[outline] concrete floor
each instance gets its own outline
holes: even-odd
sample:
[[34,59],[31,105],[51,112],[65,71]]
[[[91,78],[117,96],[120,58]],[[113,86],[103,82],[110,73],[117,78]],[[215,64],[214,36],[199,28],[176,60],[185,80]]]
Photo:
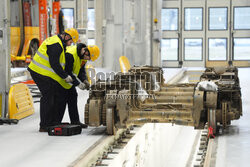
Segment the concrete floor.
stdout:
[[[35,103],[35,114],[21,120],[19,122],[17,125],[0,125],[0,167],[60,167],[71,165],[70,164],[74,161],[92,145],[97,141],[102,138],[105,134],[104,132],[105,128],[103,127],[97,129],[93,128],[84,129],[80,135],[72,136],[68,137],[58,136],[50,136],[46,133],[42,133],[38,132],[39,126],[39,103]],[[82,102],[78,104],[85,104],[88,97],[88,91],[79,91],[79,101]],[[83,117],[84,105],[79,105],[79,110],[81,121],[83,121]],[[68,121],[68,114],[65,114],[64,121]]]
[[[35,103],[35,114],[19,121],[18,125],[0,125],[0,167],[53,167],[61,167],[68,166],[96,142],[105,136],[105,127],[84,129],[80,135],[65,137],[48,136],[47,133],[38,133],[39,115],[39,103]],[[216,157],[214,166],[222,167],[245,166],[249,166],[248,159],[250,159],[250,115],[248,111],[250,103],[250,100],[248,99],[250,80],[249,76],[250,70],[249,68],[239,69],[241,88],[242,88],[243,110],[243,117],[236,121],[233,121],[231,126],[224,132],[225,134],[218,137],[217,139],[217,148],[214,156]],[[148,166],[157,164],[161,164],[158,166],[186,166],[191,164],[189,155],[194,146],[194,140],[197,132],[191,127],[172,126],[168,124],[169,125],[156,125],[165,132],[163,134],[158,130],[154,132],[152,139],[156,141],[157,145],[153,143],[146,143],[152,146],[147,148],[148,152],[143,154],[149,157],[145,157],[141,166]],[[88,92],[78,90],[79,94],[79,110],[81,121],[83,121],[83,117],[84,105],[88,97]],[[176,73],[182,69],[164,69],[166,80],[167,81]],[[161,155],[160,159],[156,154],[153,157],[150,150]],[[64,121],[69,121],[67,113],[64,118]],[[159,160],[164,160],[164,162],[159,162]],[[165,145],[164,148],[160,146]]]
[[218,137],[217,140],[216,167],[249,167],[250,153],[250,101],[249,97],[250,93],[250,78],[249,76],[250,72],[250,68],[240,68],[239,71],[240,84],[241,88],[243,108],[243,115],[239,120],[233,121],[232,120],[232,125],[227,129],[224,132],[224,134]]

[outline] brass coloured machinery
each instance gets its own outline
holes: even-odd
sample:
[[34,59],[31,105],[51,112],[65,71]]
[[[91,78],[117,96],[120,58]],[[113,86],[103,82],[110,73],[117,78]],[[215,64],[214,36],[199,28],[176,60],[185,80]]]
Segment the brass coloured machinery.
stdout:
[[207,122],[213,129],[214,134],[218,126],[225,128],[230,124],[231,120],[239,119],[242,114],[242,107],[241,92],[238,75],[238,69],[234,67],[220,68],[207,68],[200,78],[200,82],[196,83],[186,83],[164,84],[163,72],[160,67],[144,66],[131,68],[127,73],[118,73],[114,75],[114,79],[100,80],[91,86],[89,98],[85,107],[85,123],[91,126],[98,126],[102,125],[107,126],[107,134],[112,135],[120,128],[126,128],[131,125],[135,125],[147,123],[170,123],[188,126],[192,126],[196,129],[203,129]]

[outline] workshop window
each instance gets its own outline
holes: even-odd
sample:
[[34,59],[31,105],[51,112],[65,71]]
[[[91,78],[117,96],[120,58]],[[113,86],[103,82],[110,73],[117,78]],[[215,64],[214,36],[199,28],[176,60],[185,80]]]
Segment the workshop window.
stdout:
[[174,61],[178,60],[178,39],[162,39],[161,42],[161,55],[162,61],[167,60]]
[[202,24],[203,22],[203,16],[202,18],[203,13],[203,9],[201,8],[186,8],[184,9],[185,17],[185,30],[202,30],[203,28]]
[[234,29],[237,30],[243,30],[250,29],[250,7],[235,7],[234,10]]
[[209,8],[209,30],[227,30],[227,8]]
[[227,58],[227,39],[225,38],[209,38],[208,43],[209,41],[209,52],[208,56],[209,55],[208,59],[214,61],[224,60],[224,62]]
[[195,61],[195,60],[199,61],[202,60],[202,39],[200,38],[196,38],[192,39],[184,39],[184,56],[185,54],[184,60],[191,61]]
[[62,8],[62,10],[65,22],[63,23],[66,23],[64,26],[65,29],[74,27],[74,9],[72,8]]
[[93,8],[88,8],[88,30],[95,30],[95,9]]
[[233,48],[234,53],[233,60],[250,60],[250,38],[234,38],[234,50]]
[[93,39],[89,38],[88,41],[88,45],[95,45],[95,39]]
[[178,9],[176,8],[171,8],[173,9],[168,8],[167,10],[167,8],[163,8],[162,11],[162,15],[161,13],[162,18],[161,23],[162,30],[178,30]]

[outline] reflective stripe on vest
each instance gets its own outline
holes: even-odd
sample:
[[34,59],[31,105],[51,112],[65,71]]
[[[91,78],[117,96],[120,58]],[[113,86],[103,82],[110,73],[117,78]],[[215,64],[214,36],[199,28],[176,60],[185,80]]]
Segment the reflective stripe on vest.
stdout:
[[[47,61],[49,61],[48,57],[44,56],[43,54],[38,51],[37,50],[37,54],[42,58]],[[64,69],[65,67],[65,63],[60,63],[60,64]],[[54,70],[52,68],[50,69]],[[53,72],[54,72],[55,71],[53,71]]]
[[57,35],[53,36],[48,38],[42,43],[29,66],[30,69],[42,75],[47,76],[53,79],[66,89],[70,89],[72,84],[69,84],[64,81],[60,76],[55,73],[55,72],[51,67],[49,61],[49,57],[47,54],[47,45],[53,45],[51,44],[59,43],[62,48],[62,52],[59,59],[59,62],[63,69],[65,69],[65,58],[64,49],[62,43],[60,39]]
[[[39,63],[34,60],[32,60],[32,64],[33,63],[41,68],[45,69],[46,70],[50,71],[56,74],[53,69],[43,65]],[[70,84],[71,86],[74,84],[71,83],[67,83]]]

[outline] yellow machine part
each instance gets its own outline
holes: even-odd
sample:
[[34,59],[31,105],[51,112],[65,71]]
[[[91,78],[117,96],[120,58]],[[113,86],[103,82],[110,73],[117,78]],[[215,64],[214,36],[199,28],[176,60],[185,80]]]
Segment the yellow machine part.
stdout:
[[39,39],[39,27],[24,27],[25,35],[25,39],[23,48],[21,56],[17,56],[20,45],[20,27],[11,27],[11,61],[26,61],[26,59],[31,59],[31,56],[29,55],[28,54],[30,43],[32,39]]
[[25,32],[25,36],[24,47],[22,52],[22,56],[26,56],[28,53],[29,48],[31,40],[34,39],[39,39],[39,27],[25,27],[24,29],[26,33]]
[[87,75],[88,81],[90,84],[91,86],[93,84],[93,80],[96,76],[96,72],[93,66],[93,65],[90,64],[86,64],[85,69]]
[[125,56],[121,56],[119,59],[120,66],[122,74],[123,73],[127,73],[128,71],[131,67],[131,66],[127,57]]
[[27,86],[26,84],[21,83],[19,84],[14,85],[10,88],[9,95],[9,99],[8,104],[9,102],[9,108],[8,115],[10,119],[17,119],[19,120],[23,118],[33,114],[34,112],[34,110],[33,99]]
[[18,52],[20,45],[20,27],[12,27],[10,28],[10,32],[11,48],[11,61],[15,60],[15,58],[18,53]]

